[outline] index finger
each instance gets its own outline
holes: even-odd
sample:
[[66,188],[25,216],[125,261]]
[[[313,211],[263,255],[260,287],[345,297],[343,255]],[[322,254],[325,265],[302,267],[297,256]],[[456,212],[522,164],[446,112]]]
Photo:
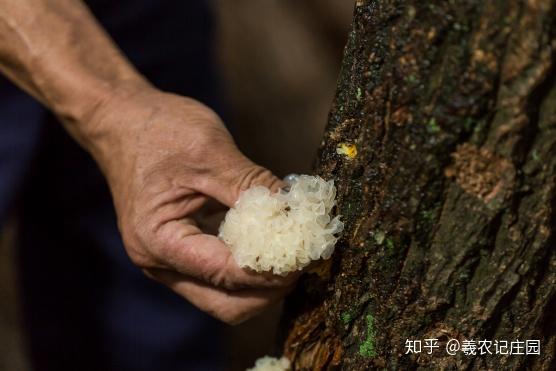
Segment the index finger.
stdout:
[[249,288],[276,288],[290,286],[299,276],[302,272],[295,272],[284,277],[275,275],[268,272],[264,273],[259,273],[239,267],[233,258],[229,248],[219,239],[215,236],[205,234],[189,219],[171,221],[162,226],[158,232],[160,233],[159,240],[160,245],[157,250],[157,257],[166,268],[187,275],[214,286],[230,290],[235,290]]

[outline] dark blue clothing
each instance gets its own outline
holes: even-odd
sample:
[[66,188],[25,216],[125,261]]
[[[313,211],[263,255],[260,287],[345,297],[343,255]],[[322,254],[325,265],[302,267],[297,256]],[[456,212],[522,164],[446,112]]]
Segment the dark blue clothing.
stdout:
[[[132,265],[125,253],[117,228],[112,202],[105,181],[91,158],[70,139],[53,116],[32,99],[7,82],[0,81],[0,224],[4,222],[11,207],[15,207],[18,218],[18,259],[21,275],[21,293],[30,357],[35,370],[60,371],[69,370],[130,371],[221,370],[220,325],[166,288],[145,278],[138,268]],[[199,99],[214,108],[218,108],[212,52],[212,20],[208,1],[176,0],[92,0],[87,2],[96,16],[137,68],[159,88]]]

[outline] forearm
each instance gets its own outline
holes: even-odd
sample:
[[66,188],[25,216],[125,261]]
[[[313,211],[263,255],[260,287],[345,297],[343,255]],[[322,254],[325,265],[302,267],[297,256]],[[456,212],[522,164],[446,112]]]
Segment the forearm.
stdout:
[[61,118],[72,135],[81,142],[87,142],[90,128],[83,127],[86,117],[113,91],[122,85],[147,84],[121,53],[84,4],[77,0],[0,0],[0,70],[14,82],[39,100]]

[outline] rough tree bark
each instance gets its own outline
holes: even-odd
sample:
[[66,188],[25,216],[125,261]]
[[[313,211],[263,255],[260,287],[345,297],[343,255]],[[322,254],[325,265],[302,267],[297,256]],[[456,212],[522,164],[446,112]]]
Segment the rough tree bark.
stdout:
[[[291,359],[296,370],[342,369],[347,370],[385,369],[556,369],[556,0],[503,1],[461,0],[358,0],[337,91],[315,172],[337,182],[339,203],[338,210],[347,224],[333,258],[313,268],[288,302],[284,354]],[[541,355],[447,355],[444,345],[449,338],[460,340],[541,340]],[[440,347],[431,354],[405,354],[406,339],[438,338]]]

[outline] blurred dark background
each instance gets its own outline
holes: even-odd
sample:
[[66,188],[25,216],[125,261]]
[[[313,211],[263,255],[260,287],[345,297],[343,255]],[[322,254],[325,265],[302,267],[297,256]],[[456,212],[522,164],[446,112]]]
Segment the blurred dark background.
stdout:
[[[299,173],[309,172],[320,141],[333,96],[343,47],[346,41],[354,0],[265,0],[261,1],[243,0],[216,0],[215,5],[219,28],[217,50],[223,81],[223,94],[228,105],[226,118],[236,129],[234,135],[241,149],[255,161],[271,169],[279,176],[294,172]],[[21,332],[18,293],[11,246],[14,225],[10,225],[0,233],[0,370],[29,371]],[[237,327],[230,328],[227,335],[228,347],[227,359],[231,370],[242,370],[252,365],[256,358],[272,352],[280,310],[279,305],[259,317]]]

